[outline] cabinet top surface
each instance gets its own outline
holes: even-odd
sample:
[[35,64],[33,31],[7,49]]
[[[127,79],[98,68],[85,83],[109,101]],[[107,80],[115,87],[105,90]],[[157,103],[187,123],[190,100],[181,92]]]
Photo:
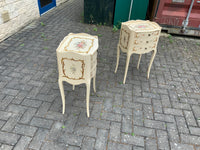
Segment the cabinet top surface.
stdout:
[[67,35],[60,44],[57,50],[57,52],[70,52],[79,53],[84,55],[85,54],[93,54],[98,48],[98,37],[96,36],[88,35],[90,34],[81,33],[75,34],[71,33]]

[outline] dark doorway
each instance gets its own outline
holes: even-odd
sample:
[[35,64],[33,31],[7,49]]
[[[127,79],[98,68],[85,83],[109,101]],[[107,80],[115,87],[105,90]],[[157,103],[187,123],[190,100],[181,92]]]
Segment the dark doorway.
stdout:
[[40,14],[42,14],[52,8],[56,6],[56,0],[38,0],[38,2]]
[[41,6],[42,7],[43,7],[53,2],[51,1],[53,0],[40,0]]

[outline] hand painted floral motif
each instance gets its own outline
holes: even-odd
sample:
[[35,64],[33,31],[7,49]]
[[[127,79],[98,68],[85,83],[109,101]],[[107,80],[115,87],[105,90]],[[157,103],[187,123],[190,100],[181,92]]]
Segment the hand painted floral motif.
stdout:
[[80,49],[80,48],[83,49],[87,46],[86,42],[84,41],[80,41],[76,43],[75,42],[76,47]]
[[141,28],[146,28],[148,26],[144,25],[139,25],[136,27]]

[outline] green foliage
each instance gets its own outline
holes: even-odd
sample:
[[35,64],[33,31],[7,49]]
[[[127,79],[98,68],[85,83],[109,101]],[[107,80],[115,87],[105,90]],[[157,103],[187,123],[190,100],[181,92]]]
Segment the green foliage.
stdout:
[[98,34],[98,37],[102,37],[102,34]]
[[45,26],[46,25],[42,22],[40,22],[41,26]]
[[63,129],[67,127],[63,125],[62,127]]
[[170,43],[173,43],[173,39],[172,35],[169,35],[168,38]]
[[117,26],[114,25],[112,30],[113,32],[117,32],[118,30]]
[[101,116],[104,114],[101,112],[100,115]]
[[41,37],[44,38],[45,38],[45,37],[44,33],[41,33]]
[[25,46],[24,45],[24,43],[20,44],[21,47]]
[[46,50],[49,48],[45,47],[42,49]]
[[136,134],[132,133],[130,134],[133,136]]
[[93,31],[96,31],[97,33],[98,30],[96,26],[95,28],[94,26]]

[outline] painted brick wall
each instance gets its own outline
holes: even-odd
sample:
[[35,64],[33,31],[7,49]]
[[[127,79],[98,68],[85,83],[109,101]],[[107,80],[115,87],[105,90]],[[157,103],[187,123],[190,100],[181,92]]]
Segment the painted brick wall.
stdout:
[[[3,40],[17,31],[22,27],[29,23],[31,21],[39,17],[40,17],[38,5],[38,1],[36,0],[0,0],[0,41],[2,41]],[[57,0],[57,6],[66,1],[68,0]]]

